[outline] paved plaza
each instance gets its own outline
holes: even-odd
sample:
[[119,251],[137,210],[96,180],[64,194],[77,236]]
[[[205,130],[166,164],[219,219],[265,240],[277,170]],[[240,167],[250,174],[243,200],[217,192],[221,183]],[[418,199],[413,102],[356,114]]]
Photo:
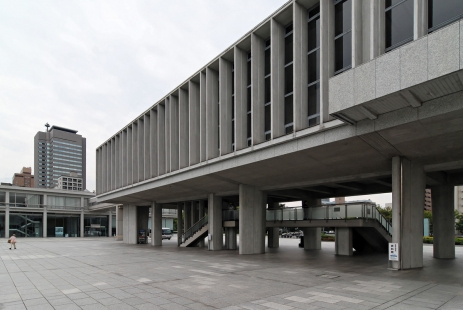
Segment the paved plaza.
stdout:
[[148,245],[127,245],[109,238],[39,239],[19,239],[18,250],[9,250],[6,240],[0,250],[0,309],[246,309],[463,309],[463,247],[457,247],[455,260],[432,260],[432,246],[424,245],[425,268],[398,272],[387,270],[387,258],[385,254],[364,256],[342,257],[334,255],[334,243],[322,242],[322,251],[305,251],[298,248],[298,239],[280,239],[280,249],[267,249],[267,253],[262,255],[238,255],[238,251],[208,251],[203,248],[178,248],[176,237],[164,242],[164,246],[155,248]]

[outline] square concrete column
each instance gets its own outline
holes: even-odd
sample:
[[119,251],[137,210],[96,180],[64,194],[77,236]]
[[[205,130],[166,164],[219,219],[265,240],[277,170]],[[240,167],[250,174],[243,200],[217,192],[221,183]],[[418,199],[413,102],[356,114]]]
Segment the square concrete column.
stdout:
[[142,118],[138,120],[137,124],[138,134],[137,133],[138,139],[138,144],[137,148],[138,156],[137,162],[138,168],[137,182],[140,182],[144,180],[144,170],[145,172],[144,166],[145,162],[144,157],[144,119]]
[[247,185],[241,184],[239,186],[239,216],[240,220],[239,231],[239,254],[260,254],[265,253],[266,211],[266,193],[259,190],[255,187]]
[[149,136],[150,144],[149,142],[150,147],[149,151],[150,169],[150,177],[153,178],[158,176],[158,115],[157,110],[150,110],[150,132]]
[[272,139],[285,135],[284,123],[285,101],[284,87],[285,83],[285,28],[274,19],[271,19],[271,54],[271,101],[271,133]]
[[450,185],[443,185],[439,186],[433,186],[431,189],[433,224],[433,235],[434,239],[433,244],[433,258],[444,258],[451,259],[455,258],[455,226],[454,203],[454,186]]
[[123,239],[123,207],[121,206],[116,206],[116,236],[115,240],[118,241],[122,241]]
[[165,109],[165,105],[159,104],[157,107],[157,140],[158,143],[157,148],[157,157],[158,163],[157,165],[158,175],[162,175],[166,173],[166,148],[165,150],[166,144],[166,121],[165,123],[166,116]]
[[162,205],[158,204],[159,203],[152,202],[151,207],[151,232],[152,230],[151,242],[152,246],[162,246]]
[[428,0],[414,0],[414,40],[416,40],[428,34]]
[[191,226],[192,221],[191,220],[191,205],[189,202],[185,202],[184,205],[184,229],[185,233],[192,225]]
[[209,250],[213,251],[222,250],[223,246],[223,238],[222,207],[222,198],[218,197],[214,194],[209,194],[208,201],[208,210],[209,232],[211,236],[211,240],[209,242]]
[[189,166],[189,112],[188,91],[187,89],[179,88],[179,101],[178,103],[179,117],[179,168],[181,169]]
[[[204,200],[200,200],[198,203],[198,215],[199,219],[202,219],[205,215],[205,209],[206,201]],[[205,245],[204,237],[198,244],[199,247],[204,247]]]
[[218,130],[219,122],[219,77],[218,72],[208,67],[206,70],[206,153],[206,160],[210,159],[215,158],[219,156],[219,134]]
[[251,109],[252,117],[252,143],[253,145],[261,143],[265,141],[265,106],[264,108],[265,100],[265,42],[262,38],[251,32],[251,53],[252,57],[251,66],[251,79],[252,83],[251,92],[251,99],[252,105]]
[[353,254],[353,235],[352,228],[349,228],[339,227],[335,229],[335,254],[338,255],[352,256]]
[[167,173],[171,172],[171,132],[170,134],[171,126],[170,124],[171,120],[171,112],[170,97],[165,99],[165,149],[164,147],[165,154],[165,162],[166,166],[165,171]]
[[398,243],[399,251],[399,261],[392,261],[392,268],[397,269],[404,269],[419,268],[423,266],[423,243],[422,239],[423,235],[424,217],[423,213],[425,193],[425,173],[421,164],[415,161],[411,161],[402,157],[393,157],[392,162],[392,243]]
[[247,70],[247,53],[236,46],[234,48],[234,69],[235,101],[235,150],[240,150],[247,147]]
[[232,96],[233,92],[232,71],[232,63],[220,57],[219,62],[219,95],[220,107],[219,111],[220,125],[220,155],[224,155],[232,152],[232,130],[233,106],[232,102],[233,100]]
[[170,158],[171,164],[171,171],[175,171],[179,169],[179,101],[177,96],[170,95],[170,136],[171,160]]
[[308,67],[307,63],[308,45],[307,9],[297,2],[294,2],[293,7],[293,13],[294,19],[293,23],[294,53],[294,76],[293,80],[294,86],[294,113],[293,117],[294,123],[294,130],[297,131],[308,127],[308,123],[307,119],[308,113]]
[[200,76],[200,129],[199,133],[200,141],[200,150],[199,148],[200,159],[201,163],[207,159],[206,152],[207,146],[206,148],[207,134],[206,126],[207,120],[206,122],[207,117],[206,108],[206,73],[201,71]]
[[128,143],[127,139],[127,135],[128,127],[127,129],[122,131],[121,138],[121,150],[122,154],[121,157],[122,161],[121,178],[121,186],[127,186],[128,182],[128,177],[127,179],[128,171],[128,158],[127,143]]
[[150,117],[151,113],[144,115],[144,122],[143,120],[144,127],[143,132],[144,130],[143,137],[144,135],[143,146],[143,155],[144,163],[143,176],[143,180],[146,180],[151,178],[151,144],[150,146],[151,140],[151,122]]
[[83,208],[81,211],[80,218],[80,236],[82,239],[85,235],[84,218],[85,220],[84,212]]
[[237,248],[237,237],[236,233],[237,229],[236,227],[226,227],[225,230],[225,246],[224,248],[228,250],[236,250]]
[[9,197],[9,192],[7,191],[5,195],[5,233],[5,238],[9,238],[10,237],[9,232],[10,209],[9,202],[10,202]]
[[303,230],[304,238],[304,250],[320,250],[321,248],[321,228],[309,228],[308,227],[301,229]]
[[189,107],[189,128],[188,132],[189,136],[189,165],[193,165],[200,162],[200,134],[201,130],[200,125],[200,88],[198,84],[190,80],[189,83],[188,101]]
[[[278,248],[279,246],[279,227],[269,227],[268,229],[267,227],[268,237],[268,247],[271,248]],[[277,202],[269,202],[268,205],[268,209],[271,210],[275,210],[279,209],[279,203]]]
[[320,119],[321,123],[327,122],[330,119],[328,106],[329,102],[328,96],[329,80],[334,74],[334,1],[320,1]]
[[128,125],[130,126],[127,129],[127,185],[129,185],[133,184],[133,151],[132,153],[133,145],[133,134],[132,136],[133,126]]
[[108,228],[107,237],[113,236],[112,235],[112,211],[110,211],[112,210],[108,211]]
[[42,236],[43,238],[47,238],[47,209],[48,201],[47,196],[45,193],[43,196],[43,232]]
[[123,219],[124,223],[123,228],[123,242],[127,244],[137,244],[138,235],[137,228],[137,206],[131,205],[124,205],[123,208]]
[[183,207],[183,203],[178,203],[177,206],[177,233],[178,245],[179,247],[182,242],[183,226],[183,218],[182,213]]

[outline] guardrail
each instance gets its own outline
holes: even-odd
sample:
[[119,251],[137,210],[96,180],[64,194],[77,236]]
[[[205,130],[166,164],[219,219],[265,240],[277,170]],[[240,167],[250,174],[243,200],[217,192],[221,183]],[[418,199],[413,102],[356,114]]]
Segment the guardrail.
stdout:
[[189,238],[206,225],[207,225],[208,221],[208,218],[206,214],[205,216],[195,223],[187,230],[182,234],[181,239],[182,243],[183,243]]
[[79,206],[56,206],[52,205],[34,204],[14,203],[2,203],[1,205],[0,203],[0,207],[6,207],[7,205],[11,208],[19,208],[42,209],[46,207],[47,210],[66,210],[81,211],[82,209],[87,210],[89,209],[86,207],[83,208]]

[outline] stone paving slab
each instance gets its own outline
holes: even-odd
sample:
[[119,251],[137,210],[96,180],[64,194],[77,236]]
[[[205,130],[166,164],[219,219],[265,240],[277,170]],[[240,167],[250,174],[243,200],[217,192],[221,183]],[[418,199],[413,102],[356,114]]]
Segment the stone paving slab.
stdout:
[[280,249],[268,249],[264,255],[238,255],[237,251],[222,251],[212,252],[202,248],[177,248],[175,239],[165,241],[163,247],[152,247],[148,245],[127,245],[109,238],[51,238],[47,239],[19,239],[17,250],[8,250],[7,246],[0,249],[0,309],[217,309],[277,309],[281,310],[298,309],[463,309],[463,279],[461,272],[463,265],[463,247],[456,247],[457,260],[437,260],[432,258],[432,246],[423,245],[425,268],[398,272],[387,270],[387,256],[375,255],[346,257],[334,256],[334,243],[323,242],[321,251],[305,251],[297,247],[298,239],[280,239]]

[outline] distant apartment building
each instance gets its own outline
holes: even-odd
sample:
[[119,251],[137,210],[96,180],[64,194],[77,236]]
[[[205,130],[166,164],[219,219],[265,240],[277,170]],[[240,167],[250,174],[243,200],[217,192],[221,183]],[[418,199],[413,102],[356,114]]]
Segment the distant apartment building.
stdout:
[[45,132],[39,132],[35,135],[34,142],[35,187],[46,188],[56,188],[58,185],[58,179],[62,176],[68,176],[73,172],[78,177],[82,179],[82,189],[86,189],[86,138],[78,135],[76,130],[69,129],[57,126],[53,126]]
[[23,187],[34,187],[34,175],[32,175],[32,171],[31,167],[23,167],[20,172],[21,173],[15,173],[13,176],[12,181],[12,185]]
[[455,189],[455,193],[454,197],[455,201],[455,210],[456,210],[460,213],[462,213],[463,211],[463,186],[456,186]]
[[76,174],[78,173],[72,172],[67,176],[61,176],[58,178],[58,182],[57,189],[67,190],[74,191],[80,191],[84,190],[83,185],[83,179]]

